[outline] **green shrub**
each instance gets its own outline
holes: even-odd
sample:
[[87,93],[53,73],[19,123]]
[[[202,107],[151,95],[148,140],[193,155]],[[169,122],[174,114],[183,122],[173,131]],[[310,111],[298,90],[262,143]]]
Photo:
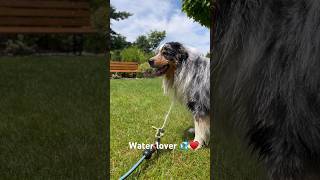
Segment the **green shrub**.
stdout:
[[140,72],[144,72],[152,70],[152,69],[149,64],[150,63],[147,62],[140,64],[138,69],[139,69]]
[[115,50],[110,52],[111,56],[111,60],[114,61],[121,61],[122,59],[121,55],[121,51],[119,50]]
[[137,76],[140,77],[145,77],[149,78],[150,77],[154,77],[154,69],[150,67],[149,63],[147,62],[140,64],[138,69],[139,69],[140,72],[139,72]]
[[30,55],[34,53],[35,53],[35,46],[29,46],[22,40],[19,39],[14,41],[12,40],[8,40],[6,44],[6,49],[5,47],[4,53],[8,55]]
[[122,50],[120,54],[121,54],[121,57],[123,61],[132,62],[134,62],[143,63],[147,61],[148,57],[144,52],[137,47],[136,46],[132,46]]

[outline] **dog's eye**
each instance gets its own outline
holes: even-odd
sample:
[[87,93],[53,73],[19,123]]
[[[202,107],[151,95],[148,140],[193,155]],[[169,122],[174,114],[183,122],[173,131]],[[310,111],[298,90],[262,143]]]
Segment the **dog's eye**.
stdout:
[[170,54],[169,53],[165,51],[166,52],[162,52],[162,54],[166,56]]

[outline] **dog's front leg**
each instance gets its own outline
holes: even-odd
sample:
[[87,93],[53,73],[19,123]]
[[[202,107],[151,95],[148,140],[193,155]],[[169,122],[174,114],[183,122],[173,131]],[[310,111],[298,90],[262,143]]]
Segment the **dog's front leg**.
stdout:
[[210,117],[208,116],[203,117],[199,117],[195,116],[194,120],[195,128],[195,137],[193,143],[196,143],[196,141],[199,143],[197,147],[194,149],[198,149],[200,148],[204,145],[208,145],[209,144],[210,136]]

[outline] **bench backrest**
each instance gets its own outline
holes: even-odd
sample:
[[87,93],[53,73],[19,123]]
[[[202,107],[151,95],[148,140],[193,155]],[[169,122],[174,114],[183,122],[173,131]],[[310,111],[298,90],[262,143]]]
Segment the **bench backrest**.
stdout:
[[134,62],[125,62],[111,61],[110,64],[110,72],[138,72],[138,63]]
[[88,2],[84,0],[70,1],[72,0],[0,0],[0,33],[90,33],[95,31],[92,27],[90,17],[90,11]]

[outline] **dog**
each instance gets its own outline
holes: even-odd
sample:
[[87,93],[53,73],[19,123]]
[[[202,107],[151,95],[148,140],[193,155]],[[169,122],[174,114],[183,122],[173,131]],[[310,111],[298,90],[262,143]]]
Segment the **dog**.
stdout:
[[243,129],[242,139],[249,149],[259,155],[259,160],[263,163],[269,179],[280,180],[287,180],[320,179],[320,12],[320,0],[221,0],[216,4],[215,37],[215,47],[213,51],[213,60],[217,62],[211,73],[212,79],[211,97],[213,101],[213,119],[216,125],[222,122],[229,123],[234,127]]
[[150,59],[149,63],[151,67],[156,69],[155,75],[160,76],[164,76],[163,82],[163,86],[165,94],[172,92],[174,99],[186,105],[193,115],[195,128],[194,127],[195,135],[194,140],[190,143],[194,149],[198,149],[205,145],[209,145],[210,135],[210,117],[209,113],[210,109],[210,63],[209,59],[197,53],[193,49],[185,47],[185,46],[178,42],[168,42],[161,46],[155,56]]

